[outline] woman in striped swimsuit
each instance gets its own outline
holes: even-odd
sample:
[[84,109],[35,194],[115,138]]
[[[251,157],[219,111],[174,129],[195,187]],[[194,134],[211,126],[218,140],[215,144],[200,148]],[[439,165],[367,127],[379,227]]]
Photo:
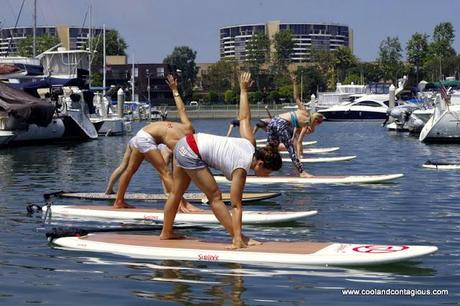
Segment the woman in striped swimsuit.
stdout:
[[[255,174],[259,176],[267,176],[273,171],[279,170],[282,164],[281,158],[277,150],[271,147],[256,149],[256,142],[250,124],[251,117],[248,98],[248,90],[252,83],[249,73],[243,73],[240,77],[240,96],[239,127],[241,138],[232,138],[201,133],[197,134],[190,134],[183,138],[177,143],[174,153],[177,166],[174,170],[174,186],[165,205],[163,230],[160,236],[161,239],[171,239],[178,238],[173,231],[173,224],[180,200],[187,189],[191,181],[206,194],[216,217],[232,237],[232,248],[241,248],[257,242],[244,236],[242,232],[242,197],[247,175],[250,169],[254,170]],[[221,192],[209,168],[213,168],[222,171],[227,179],[231,180],[231,199],[233,210],[231,215],[222,200]]]

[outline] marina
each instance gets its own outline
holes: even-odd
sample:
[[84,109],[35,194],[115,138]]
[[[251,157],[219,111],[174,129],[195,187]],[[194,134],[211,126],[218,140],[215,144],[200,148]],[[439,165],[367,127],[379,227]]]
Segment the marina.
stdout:
[[441,0],[437,5],[448,10],[433,10],[433,2],[388,0],[380,10],[371,2],[310,1],[260,2],[132,1],[129,5],[119,0],[108,3],[48,0],[2,0],[0,19],[0,214],[4,231],[0,239],[0,305],[248,305],[454,305],[460,300],[460,212],[459,203],[460,83],[459,4]]
[[[33,292],[34,299],[44,302],[50,301],[50,287],[61,286],[53,298],[75,297],[82,302],[92,303],[101,290],[113,305],[142,302],[146,295],[132,295],[132,290],[148,292],[151,299],[160,299],[159,295],[169,295],[180,301],[182,294],[176,291],[186,284],[187,300],[199,303],[205,299],[216,302],[224,298],[233,290],[249,292],[239,299],[251,304],[265,296],[267,283],[272,285],[270,298],[281,303],[290,303],[292,295],[302,300],[308,294],[310,300],[321,301],[324,294],[337,303],[343,299],[340,288],[353,288],[357,281],[365,288],[397,289],[402,287],[409,289],[437,288],[449,290],[449,296],[423,298],[430,303],[456,300],[458,261],[453,255],[460,251],[457,229],[459,222],[457,202],[459,171],[430,171],[420,166],[428,159],[457,161],[457,145],[427,145],[408,135],[388,133],[378,122],[335,122],[325,124],[309,139],[318,141],[318,145],[330,147],[340,145],[343,155],[354,154],[358,157],[346,163],[307,164],[307,170],[315,175],[357,173],[402,172],[406,175],[390,184],[352,185],[311,185],[307,187],[293,185],[247,186],[247,192],[281,192],[282,196],[246,207],[250,210],[285,211],[318,210],[316,216],[283,225],[245,226],[244,231],[249,236],[264,241],[295,241],[302,240],[315,241],[358,242],[399,245],[435,245],[440,249],[432,255],[421,257],[417,260],[375,267],[362,268],[327,267],[301,268],[297,265],[271,265],[263,267],[243,263],[193,262],[136,259],[102,253],[71,252],[61,249],[49,248],[45,238],[45,231],[58,224],[69,225],[61,222],[44,226],[39,215],[26,217],[25,206],[28,202],[39,202],[44,191],[57,190],[86,189],[90,191],[103,191],[111,170],[118,162],[129,136],[115,137],[101,137],[94,141],[75,144],[57,144],[42,146],[14,147],[3,150],[0,159],[0,167],[5,174],[0,181],[1,207],[6,232],[0,240],[4,250],[0,256],[3,263],[2,272],[9,275],[11,281],[2,290],[3,300],[9,304],[20,304],[33,297],[23,292]],[[129,189],[133,192],[162,192],[158,176],[144,163]],[[218,225],[203,232],[190,229],[179,230],[184,234],[198,239],[209,237],[222,241],[227,237]],[[227,120],[197,120],[196,126],[199,131],[225,133]],[[83,228],[93,227],[102,223],[73,220],[71,225]],[[75,204],[75,199],[53,199],[54,204]],[[287,175],[294,174],[292,166],[285,164],[280,174]],[[407,297],[391,297],[392,303],[407,303]],[[158,235],[159,231],[151,230],[142,235]],[[28,284],[19,292],[20,279]],[[143,122],[133,124],[134,131],[142,127]],[[92,205],[92,200],[78,200],[83,204]],[[360,146],[361,139],[367,139],[368,146]],[[151,208],[161,208],[161,204],[150,203]],[[39,164],[30,162],[38,158],[44,161]],[[401,157],[411,154],[410,160]],[[213,292],[218,287],[224,291]],[[229,190],[222,186],[224,192]]]

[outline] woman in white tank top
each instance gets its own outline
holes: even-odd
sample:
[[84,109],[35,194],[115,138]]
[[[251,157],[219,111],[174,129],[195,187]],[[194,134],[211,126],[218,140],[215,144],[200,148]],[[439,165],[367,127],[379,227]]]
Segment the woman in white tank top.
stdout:
[[[249,73],[243,73],[240,77],[240,108],[239,115],[240,123],[239,127],[241,138],[230,138],[206,134],[190,134],[178,141],[174,153],[177,165],[174,170],[174,190],[170,193],[164,209],[164,223],[162,232],[160,236],[161,239],[171,239],[178,238],[173,231],[173,224],[180,200],[187,189],[191,181],[206,194],[216,217],[232,237],[232,248],[241,248],[258,242],[245,237],[242,233],[242,197],[246,179],[249,169],[253,169],[257,176],[267,176],[273,171],[279,170],[282,164],[280,156],[276,149],[270,147],[256,150],[255,138],[250,125],[251,117],[248,98],[248,90],[252,83]],[[233,208],[231,215],[222,200],[221,193],[209,167],[222,171],[228,179],[231,179],[231,200]]]

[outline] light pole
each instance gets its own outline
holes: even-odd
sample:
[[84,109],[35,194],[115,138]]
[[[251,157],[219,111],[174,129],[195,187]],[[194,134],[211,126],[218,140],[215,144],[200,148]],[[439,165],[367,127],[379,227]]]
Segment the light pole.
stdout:
[[149,70],[150,69],[146,69],[146,73],[148,81],[147,87],[148,95],[148,100],[150,105],[151,103],[151,98],[150,94],[151,96],[150,90],[151,86],[150,88],[150,75],[151,77]]

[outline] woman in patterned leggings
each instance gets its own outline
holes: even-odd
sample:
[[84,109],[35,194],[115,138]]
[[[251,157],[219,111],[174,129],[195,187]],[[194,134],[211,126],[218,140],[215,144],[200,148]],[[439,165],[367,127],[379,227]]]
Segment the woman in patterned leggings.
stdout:
[[320,124],[324,118],[321,114],[317,113],[310,114],[305,108],[299,97],[297,86],[297,80],[295,75],[291,75],[294,90],[293,91],[298,110],[291,112],[281,114],[273,118],[267,126],[267,144],[278,148],[280,143],[283,143],[289,153],[290,157],[298,171],[301,177],[309,177],[313,176],[305,171],[298,155],[302,153],[296,150],[293,140],[295,135],[299,135],[296,131],[300,131],[301,137],[297,137],[296,142],[302,141],[304,135],[313,131],[316,125]]

